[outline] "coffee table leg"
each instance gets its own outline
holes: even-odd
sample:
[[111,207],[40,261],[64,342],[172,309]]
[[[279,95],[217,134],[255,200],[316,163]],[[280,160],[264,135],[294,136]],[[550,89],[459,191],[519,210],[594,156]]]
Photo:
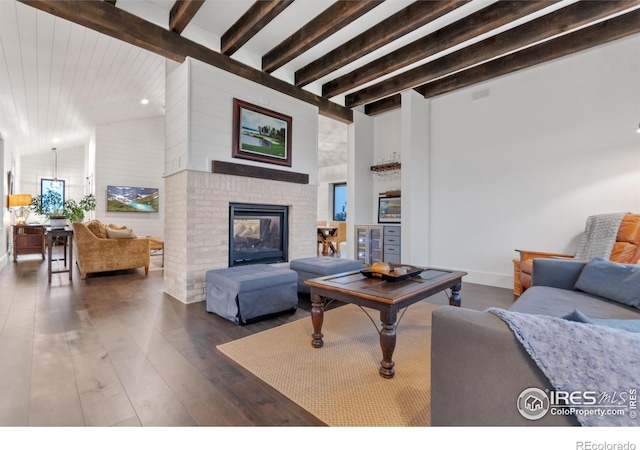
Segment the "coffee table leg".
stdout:
[[382,328],[380,331],[380,345],[382,352],[383,359],[380,361],[381,366],[379,370],[380,375],[385,378],[393,378],[395,373],[394,367],[395,365],[392,358],[395,349],[396,341],[396,326],[397,314],[395,311],[391,312],[385,312],[381,311],[380,316],[382,324]]
[[316,294],[312,294],[312,304],[311,315],[314,332],[312,335],[312,346],[315,348],[321,348],[323,345],[323,333],[321,332],[323,323],[324,306],[322,297]]
[[460,294],[461,286],[461,282],[460,284],[454,285],[451,289],[450,305],[460,307],[461,305],[461,298]]

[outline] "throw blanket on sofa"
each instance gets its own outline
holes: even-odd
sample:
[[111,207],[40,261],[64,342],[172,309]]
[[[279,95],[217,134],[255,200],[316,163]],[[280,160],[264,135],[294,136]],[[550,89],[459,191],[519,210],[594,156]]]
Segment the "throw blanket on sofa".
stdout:
[[598,256],[609,258],[615,242],[620,224],[626,213],[613,213],[611,214],[604,214],[591,216],[587,218],[585,230],[575,255],[575,259],[590,260]]
[[[571,392],[595,391],[599,395],[605,393],[615,398],[616,402],[608,401],[596,406],[609,410],[618,409],[618,404],[624,396],[625,401],[624,406],[629,406],[629,392],[633,390],[640,391],[640,334],[597,325],[580,323],[549,316],[519,313],[496,308],[486,309],[506,322],[517,338],[556,390]],[[640,403],[635,410],[626,410],[624,415],[614,415],[580,414],[578,410],[575,415],[582,426],[640,426],[640,418],[636,416],[640,411]],[[616,407],[610,407],[613,403]]]

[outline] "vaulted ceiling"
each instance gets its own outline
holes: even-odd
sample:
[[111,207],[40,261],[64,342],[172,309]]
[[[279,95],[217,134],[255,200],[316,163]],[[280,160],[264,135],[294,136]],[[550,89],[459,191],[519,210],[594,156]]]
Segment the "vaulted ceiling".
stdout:
[[[449,0],[427,1],[393,0],[380,1],[284,0],[151,0],[67,1],[21,0],[10,8],[0,5],[9,15],[0,10],[0,82],[12,85],[12,99],[0,85],[1,127],[13,120],[18,129],[47,127],[46,137],[31,142],[24,138],[23,147],[49,145],[47,139],[61,132],[58,127],[110,120],[120,113],[125,119],[162,112],[164,98],[160,97],[165,58],[171,64],[194,58],[318,106],[321,115],[346,123],[351,122],[353,107],[373,115],[400,107],[401,92],[410,88],[430,98],[640,32],[640,1],[601,1],[551,0],[541,1]],[[155,95],[146,111],[130,100]],[[24,91],[24,99],[14,92]]]

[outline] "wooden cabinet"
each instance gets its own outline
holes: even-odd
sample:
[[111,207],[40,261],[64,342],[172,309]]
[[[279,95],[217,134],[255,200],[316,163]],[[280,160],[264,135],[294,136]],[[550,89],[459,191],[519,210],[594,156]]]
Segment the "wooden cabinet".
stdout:
[[44,260],[45,256],[45,238],[44,233],[45,229],[43,225],[13,225],[13,260],[16,261],[19,255],[32,254],[40,254]]

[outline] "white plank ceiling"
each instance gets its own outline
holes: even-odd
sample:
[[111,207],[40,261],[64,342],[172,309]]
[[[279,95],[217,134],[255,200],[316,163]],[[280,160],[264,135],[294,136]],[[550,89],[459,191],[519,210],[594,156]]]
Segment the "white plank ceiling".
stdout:
[[[85,143],[95,125],[164,115],[165,58],[74,24],[14,1],[0,1],[0,130],[5,140],[15,141],[21,154],[40,152],[56,146],[71,147]],[[149,98],[149,104],[141,105],[141,98]],[[61,139],[58,144],[53,143],[55,138]]]

